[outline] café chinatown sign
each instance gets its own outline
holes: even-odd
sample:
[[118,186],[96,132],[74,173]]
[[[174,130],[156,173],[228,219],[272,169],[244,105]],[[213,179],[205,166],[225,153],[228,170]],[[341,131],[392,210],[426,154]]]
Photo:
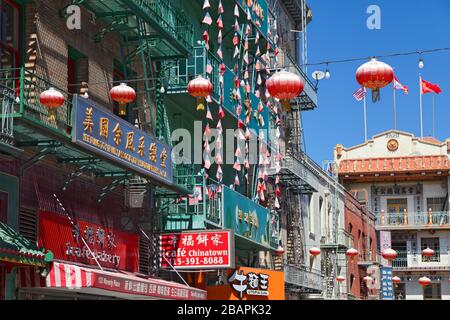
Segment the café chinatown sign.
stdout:
[[161,256],[160,260],[162,268],[171,268],[171,266],[177,269],[194,269],[217,268],[234,268],[234,235],[232,231],[228,230],[207,230],[203,231],[193,231],[178,233],[160,234],[160,250]]

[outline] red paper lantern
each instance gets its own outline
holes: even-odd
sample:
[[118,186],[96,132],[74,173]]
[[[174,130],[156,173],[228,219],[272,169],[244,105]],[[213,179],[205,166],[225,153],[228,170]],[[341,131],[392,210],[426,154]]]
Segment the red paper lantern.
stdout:
[[65,99],[62,93],[52,87],[42,92],[39,97],[40,103],[48,108],[48,116],[49,120],[54,121],[56,120],[56,110],[64,104],[65,100]]
[[309,251],[310,255],[314,257],[320,254],[320,252],[321,252],[319,248],[315,247],[311,247]]
[[424,276],[420,278],[419,278],[418,282],[421,286],[425,287],[429,285],[431,282],[431,281],[428,277]]
[[382,257],[387,260],[394,260],[397,256],[397,252],[394,250],[390,248],[388,248],[382,252]]
[[197,111],[204,111],[204,99],[211,95],[213,91],[213,87],[211,82],[207,79],[203,78],[201,75],[196,78],[190,81],[187,88],[190,95],[196,98],[197,98]]
[[392,277],[392,282],[395,284],[397,284],[401,282],[401,278],[397,276],[393,276],[395,277]]
[[427,248],[422,251],[422,255],[425,257],[430,257],[434,256],[435,253],[433,249],[429,248]]
[[393,81],[394,77],[394,71],[390,66],[385,63],[373,58],[370,62],[365,63],[358,68],[356,72],[356,79],[359,84],[364,87],[372,90],[372,98],[374,102],[379,100],[379,93],[380,89],[388,85]]
[[345,281],[345,277],[341,276],[337,276],[336,279],[336,281],[340,283],[344,281]]
[[270,94],[281,101],[283,108],[283,110],[288,112],[291,111],[290,100],[295,98],[300,95],[304,88],[304,84],[300,77],[296,74],[284,71],[282,71],[275,74],[269,78],[266,82],[266,87]]
[[119,115],[122,116],[126,115],[126,104],[133,102],[136,98],[136,94],[133,88],[124,83],[120,83],[120,85],[113,87],[110,91],[110,95],[113,100],[119,103]]
[[275,254],[278,255],[283,255],[285,252],[284,248],[280,245],[276,248],[278,249],[275,249]]
[[350,258],[352,261],[354,257],[358,255],[358,250],[354,249],[355,248],[351,248],[346,251],[346,256]]

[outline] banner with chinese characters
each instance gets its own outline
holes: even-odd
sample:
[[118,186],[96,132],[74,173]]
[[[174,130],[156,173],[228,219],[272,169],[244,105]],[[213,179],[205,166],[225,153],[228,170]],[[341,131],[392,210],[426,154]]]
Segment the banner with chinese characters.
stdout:
[[160,234],[161,268],[171,268],[171,264],[174,268],[181,269],[193,269],[216,268],[234,268],[234,237],[232,232],[228,230],[207,230],[203,231],[192,231],[180,233]]
[[244,196],[224,186],[223,188],[224,224],[224,228],[233,230],[235,234],[247,239],[251,240],[266,247],[270,247],[270,225],[271,227],[269,210],[263,207]]
[[97,154],[120,164],[125,167],[140,173],[151,179],[155,179],[166,184],[172,184],[173,180],[171,154],[171,147],[165,143],[161,142],[151,135],[139,129],[130,123],[118,117],[91,101],[74,95],[73,125],[72,136],[73,142],[84,147]]
[[384,300],[393,300],[393,294],[392,273],[392,267],[387,267],[383,266],[382,268],[381,266],[381,299]]
[[[379,236],[380,248],[380,252],[382,252],[387,249],[391,248],[391,232],[389,231],[380,231]],[[381,256],[381,264],[385,266],[389,266],[389,261],[385,259]]]
[[230,270],[227,275],[226,285],[210,286],[207,287],[208,295],[209,300],[285,300],[284,274],[283,272],[266,269],[258,269],[246,267],[240,267],[234,270]]
[[[100,225],[80,220],[74,221],[74,226],[69,220],[67,216],[54,213],[41,211],[39,214],[39,230],[38,241],[39,245],[52,251],[56,259],[93,265],[97,265],[93,255],[95,256],[102,267],[129,271],[134,272],[138,272],[138,250],[139,236],[131,233],[127,233],[116,230]],[[90,247],[88,249],[85,243]]]

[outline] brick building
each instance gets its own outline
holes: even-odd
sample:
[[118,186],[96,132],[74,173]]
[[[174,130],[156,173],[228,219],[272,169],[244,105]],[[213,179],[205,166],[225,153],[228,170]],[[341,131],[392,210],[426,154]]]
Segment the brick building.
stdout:
[[[349,292],[358,299],[368,299],[369,289],[364,279],[367,275],[367,268],[377,262],[377,240],[375,226],[375,216],[362,205],[358,201],[353,195],[346,191],[345,194],[345,230],[351,234],[353,239],[353,248],[358,251],[358,256],[351,262],[347,266],[347,283],[349,287]],[[378,293],[374,290],[369,293],[372,295]]]

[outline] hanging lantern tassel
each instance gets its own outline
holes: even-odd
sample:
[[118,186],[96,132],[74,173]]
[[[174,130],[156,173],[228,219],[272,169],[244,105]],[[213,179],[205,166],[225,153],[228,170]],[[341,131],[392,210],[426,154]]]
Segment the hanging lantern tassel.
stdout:
[[282,107],[283,111],[286,112],[291,112],[292,110],[291,104],[289,100],[285,99],[281,99],[283,100],[280,100]]
[[196,110],[199,111],[204,111],[205,109],[205,99],[201,97],[198,97],[196,100]]

